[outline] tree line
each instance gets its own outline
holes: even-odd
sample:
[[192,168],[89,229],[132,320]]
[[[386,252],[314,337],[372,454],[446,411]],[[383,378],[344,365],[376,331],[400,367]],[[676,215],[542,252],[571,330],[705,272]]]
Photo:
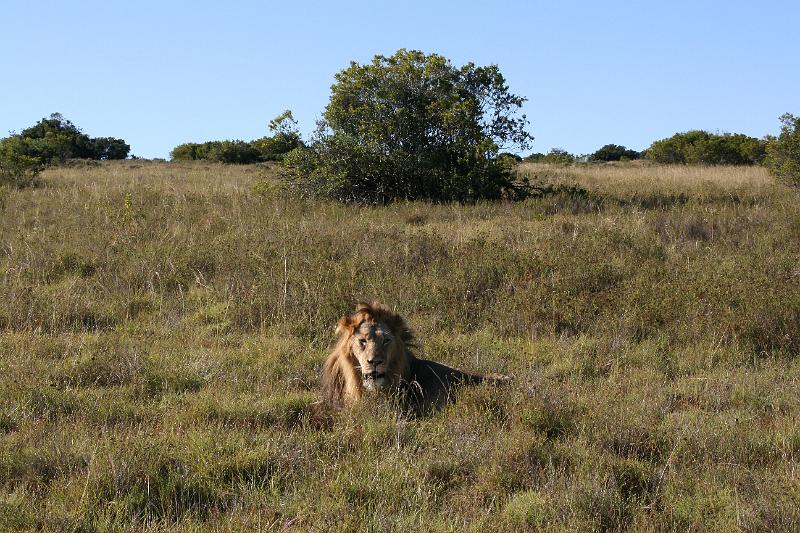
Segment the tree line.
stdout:
[[528,161],[561,164],[569,164],[577,161],[600,162],[625,161],[644,159],[661,164],[737,165],[759,165],[765,160],[770,138],[759,139],[738,133],[714,133],[702,130],[692,130],[675,134],[671,137],[653,142],[650,147],[640,152],[620,145],[612,144],[605,145],[593,153],[584,156],[572,154],[561,148],[554,148],[548,154],[536,153],[524,158]]
[[199,143],[186,143],[176,146],[170,153],[171,159],[177,161],[202,160],[222,163],[241,164],[250,164],[269,161],[281,161],[286,153],[303,146],[300,134],[297,128],[297,123],[290,110],[286,110],[269,123],[269,130],[274,134],[250,141],[234,140],[210,141]]
[[[391,56],[377,55],[367,64],[352,63],[336,75],[329,100],[316,129],[307,141],[303,141],[290,110],[269,122],[270,135],[250,141],[230,140],[178,144],[170,153],[174,161],[197,160],[244,164],[280,160],[284,186],[302,195],[327,197],[341,200],[382,203],[399,199],[426,199],[436,201],[472,201],[480,199],[524,198],[531,188],[515,178],[514,165],[523,158],[513,152],[527,150],[533,141],[526,116],[520,112],[526,98],[512,93],[497,65],[456,65],[441,55],[402,49]],[[781,117],[781,134],[758,139],[740,133],[713,133],[701,130],[683,132],[654,142],[643,152],[609,143],[588,156],[576,156],[561,148],[528,156],[526,160],[568,165],[580,161],[623,161],[643,158],[662,164],[744,165],[765,164],[781,181],[800,186],[800,118],[787,113]],[[57,113],[27,129],[0,140],[0,183],[23,185],[32,181],[41,166],[76,158],[105,160],[127,158],[130,148],[124,140],[110,137],[91,138]]]

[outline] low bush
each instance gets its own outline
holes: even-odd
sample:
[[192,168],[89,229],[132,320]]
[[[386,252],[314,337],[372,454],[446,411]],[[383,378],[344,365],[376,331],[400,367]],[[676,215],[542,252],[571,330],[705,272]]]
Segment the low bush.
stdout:
[[48,118],[43,118],[33,126],[25,129],[21,132],[0,140],[0,152],[5,159],[22,158],[35,158],[42,164],[62,163],[70,159],[94,159],[98,160],[125,159],[128,155],[130,148],[124,140],[110,137],[93,138],[84,133],[74,124],[58,113],[54,113]]
[[800,118],[788,113],[780,117],[782,125],[780,136],[770,138],[767,147],[767,157],[765,163],[770,172],[783,182],[793,186],[800,187]]
[[595,161],[611,161],[632,160],[639,159],[641,156],[640,152],[627,148],[624,146],[613,144],[606,144],[590,156],[590,160]]
[[0,149],[0,187],[5,186],[9,186],[15,188],[20,188],[33,185],[37,182],[37,177],[41,170],[42,166],[38,158],[12,153],[8,154],[4,153]]
[[716,134],[701,130],[694,130],[683,133],[678,133],[669,138],[656,141],[646,150],[646,157],[655,162],[665,164],[695,164],[718,165],[751,165],[760,163],[766,155],[766,141],[757,139],[743,134]]
[[297,123],[288,109],[270,122],[269,129],[273,132],[273,136],[267,136],[251,141],[234,140],[216,141],[211,141],[200,143],[186,143],[176,146],[170,153],[171,159],[177,161],[202,160],[230,164],[251,164],[261,162],[282,160],[287,153],[303,145],[300,135],[297,129]]

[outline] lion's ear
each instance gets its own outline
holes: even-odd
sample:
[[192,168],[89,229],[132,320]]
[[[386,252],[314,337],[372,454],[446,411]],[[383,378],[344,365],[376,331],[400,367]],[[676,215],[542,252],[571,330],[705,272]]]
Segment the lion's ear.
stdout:
[[352,317],[348,315],[341,317],[338,323],[335,331],[337,335],[340,335],[348,332],[352,332],[353,328]]

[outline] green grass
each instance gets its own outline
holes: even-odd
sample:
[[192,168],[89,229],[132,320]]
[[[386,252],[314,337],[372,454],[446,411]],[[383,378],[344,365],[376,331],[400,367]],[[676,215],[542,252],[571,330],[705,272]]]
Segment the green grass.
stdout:
[[[549,183],[540,197],[517,203],[482,203],[468,206],[407,203],[370,207],[298,200],[284,196],[264,168],[131,162],[51,169],[42,174],[43,187],[0,193],[0,530],[106,531],[215,530],[465,531],[547,529],[576,530],[797,530],[800,524],[800,194],[774,183],[761,169],[706,169],[628,165],[560,168],[522,166],[521,172]],[[512,374],[510,387],[463,389],[458,402],[430,418],[410,419],[378,399],[340,414],[327,426],[313,417],[318,374],[337,321],[359,299],[379,299],[403,312],[422,340],[422,355],[470,370]]]

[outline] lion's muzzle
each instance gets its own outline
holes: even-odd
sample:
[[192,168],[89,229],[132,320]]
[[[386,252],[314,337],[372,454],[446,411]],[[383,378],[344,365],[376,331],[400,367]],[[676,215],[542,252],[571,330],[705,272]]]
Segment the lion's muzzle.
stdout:
[[371,371],[373,372],[366,373],[362,375],[363,383],[365,389],[370,390],[377,390],[382,388],[388,385],[388,381],[384,372],[380,372],[376,370]]

